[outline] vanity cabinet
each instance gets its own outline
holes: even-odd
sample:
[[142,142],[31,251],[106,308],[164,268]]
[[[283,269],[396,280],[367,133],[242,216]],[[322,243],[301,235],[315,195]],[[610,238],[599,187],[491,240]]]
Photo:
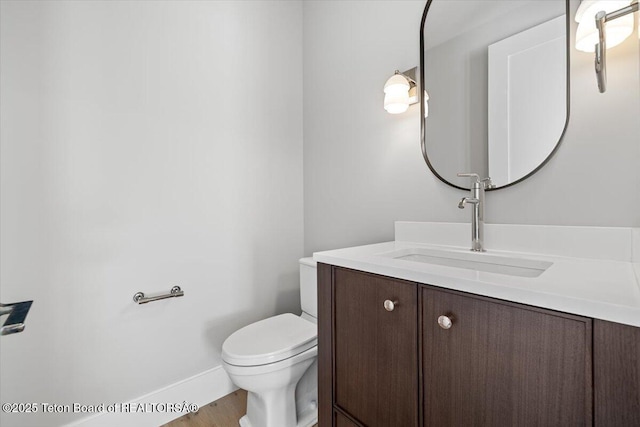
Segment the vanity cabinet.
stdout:
[[335,418],[334,419],[334,426],[337,427],[358,427],[358,425],[353,422],[343,414],[341,412],[335,411],[334,414]]
[[640,426],[640,328],[583,317],[318,263],[319,427],[339,427],[576,426],[617,427]]
[[422,307],[422,342],[423,426],[582,426],[591,425],[592,398],[591,393],[591,319],[425,286],[420,286]]
[[594,385],[595,427],[617,427],[640,426],[640,328],[598,320],[594,320]]

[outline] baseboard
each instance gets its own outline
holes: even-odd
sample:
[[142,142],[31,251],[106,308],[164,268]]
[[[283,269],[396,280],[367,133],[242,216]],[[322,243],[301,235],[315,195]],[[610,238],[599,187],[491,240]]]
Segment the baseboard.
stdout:
[[67,425],[64,427],[157,427],[188,413],[174,412],[163,410],[161,405],[157,408],[161,411],[153,411],[145,409],[145,412],[134,412],[137,405],[142,405],[146,408],[154,408],[150,405],[174,403],[173,404],[186,402],[192,404],[203,406],[238,389],[231,381],[221,365],[214,368],[147,394],[126,403],[125,407],[131,408],[127,413],[119,409],[114,412],[104,412],[87,417]]

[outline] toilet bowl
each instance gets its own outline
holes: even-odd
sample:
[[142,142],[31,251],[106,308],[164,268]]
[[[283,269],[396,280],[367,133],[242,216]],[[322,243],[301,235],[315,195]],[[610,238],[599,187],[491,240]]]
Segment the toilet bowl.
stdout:
[[271,317],[251,324],[235,332],[224,341],[222,351],[223,367],[236,386],[247,390],[247,413],[239,421],[240,427],[309,427],[317,423],[317,327],[316,323],[317,309],[315,262],[310,258],[300,259],[300,276],[302,315],[298,316],[291,313],[287,313]]

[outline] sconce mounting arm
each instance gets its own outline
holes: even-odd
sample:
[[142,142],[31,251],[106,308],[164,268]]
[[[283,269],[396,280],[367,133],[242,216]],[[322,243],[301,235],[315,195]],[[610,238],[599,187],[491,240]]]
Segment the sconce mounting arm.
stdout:
[[606,23],[631,13],[637,12],[639,9],[639,5],[638,0],[634,0],[629,6],[620,9],[609,13],[602,11],[598,12],[595,17],[595,22],[598,33],[598,42],[595,47],[595,69],[599,91],[603,94],[606,90],[606,36],[605,29]]

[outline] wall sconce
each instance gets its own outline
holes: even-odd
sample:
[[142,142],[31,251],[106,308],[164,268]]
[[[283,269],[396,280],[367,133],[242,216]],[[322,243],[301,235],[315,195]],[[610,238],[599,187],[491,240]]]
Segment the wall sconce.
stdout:
[[599,92],[603,94],[606,90],[606,49],[613,47],[623,42],[633,31],[634,21],[632,13],[639,11],[638,0],[582,0],[574,18],[578,24],[576,36],[576,49],[586,52],[595,52],[595,68]]
[[399,114],[405,112],[409,106],[419,102],[419,99],[416,80],[417,66],[402,73],[396,70],[394,75],[387,80],[384,87],[384,107],[387,112],[391,114]]

